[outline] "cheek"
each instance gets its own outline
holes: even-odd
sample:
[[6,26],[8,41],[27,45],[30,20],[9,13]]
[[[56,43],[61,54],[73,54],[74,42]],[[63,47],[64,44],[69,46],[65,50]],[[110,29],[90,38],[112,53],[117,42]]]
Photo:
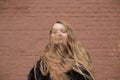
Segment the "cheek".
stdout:
[[66,34],[63,35],[63,36],[65,40],[67,39],[68,35]]
[[53,34],[51,34],[51,38],[54,38],[56,36]]
[[51,35],[51,40],[54,41],[55,41],[55,35]]

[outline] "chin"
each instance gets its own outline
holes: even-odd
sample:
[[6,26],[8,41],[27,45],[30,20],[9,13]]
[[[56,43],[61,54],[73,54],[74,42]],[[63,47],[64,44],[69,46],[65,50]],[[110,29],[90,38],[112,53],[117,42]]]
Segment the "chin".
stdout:
[[56,45],[67,45],[65,43],[61,42],[55,42]]

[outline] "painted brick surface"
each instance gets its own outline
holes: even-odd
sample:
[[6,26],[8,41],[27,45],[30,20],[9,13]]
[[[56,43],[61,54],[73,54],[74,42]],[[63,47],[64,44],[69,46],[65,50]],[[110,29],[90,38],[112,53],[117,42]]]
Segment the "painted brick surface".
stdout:
[[43,50],[48,41],[48,36],[49,38],[48,32],[53,23],[57,20],[64,20],[68,22],[72,27],[77,37],[81,42],[89,53],[91,57],[96,77],[96,80],[119,80],[120,78],[120,24],[120,1],[118,0],[0,0],[0,80],[26,80],[27,76],[28,73],[30,69],[35,63],[39,58],[40,55],[43,54]]

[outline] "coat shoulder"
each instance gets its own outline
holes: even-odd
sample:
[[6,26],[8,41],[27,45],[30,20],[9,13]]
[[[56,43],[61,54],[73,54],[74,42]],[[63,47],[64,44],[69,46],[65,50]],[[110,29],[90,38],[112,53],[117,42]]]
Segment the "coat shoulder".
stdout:
[[27,75],[27,80],[35,80],[34,73],[34,68],[32,68],[29,72],[28,77]]
[[40,58],[32,68],[31,68],[27,77],[27,80],[37,80],[35,79],[40,80],[45,80],[43,79],[47,76],[42,75],[42,74],[40,70],[40,64],[41,60]]

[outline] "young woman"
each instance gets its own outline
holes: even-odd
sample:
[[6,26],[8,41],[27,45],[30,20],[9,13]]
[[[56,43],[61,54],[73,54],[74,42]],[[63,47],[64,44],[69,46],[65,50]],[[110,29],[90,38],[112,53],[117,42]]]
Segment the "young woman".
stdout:
[[90,58],[88,54],[81,45],[79,41],[79,40],[76,39],[73,32],[71,28],[68,24],[63,21],[57,21],[52,27],[50,30],[49,35],[50,35],[49,39],[49,43],[46,46],[44,52],[45,54],[42,56],[40,58],[37,62],[35,66],[31,69],[28,76],[28,80],[95,80],[93,73],[92,66],[91,67],[91,62]]

